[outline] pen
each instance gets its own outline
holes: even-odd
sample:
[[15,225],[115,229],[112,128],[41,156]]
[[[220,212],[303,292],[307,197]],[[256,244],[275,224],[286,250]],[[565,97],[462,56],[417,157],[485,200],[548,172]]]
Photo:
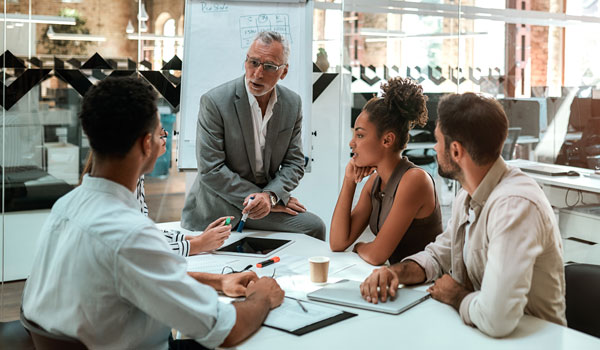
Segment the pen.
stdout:
[[[240,222],[239,223],[236,231],[241,233],[247,219],[248,215],[248,213],[244,213],[246,214],[243,214]],[[251,203],[254,198],[255,197],[250,197],[248,202],[247,205],[248,205]]]
[[301,308],[305,313],[308,313],[308,311],[303,305],[299,299],[295,299]]
[[280,258],[276,256],[277,257],[274,257],[258,263],[256,265],[257,268],[260,268],[268,266],[272,264],[280,261]]

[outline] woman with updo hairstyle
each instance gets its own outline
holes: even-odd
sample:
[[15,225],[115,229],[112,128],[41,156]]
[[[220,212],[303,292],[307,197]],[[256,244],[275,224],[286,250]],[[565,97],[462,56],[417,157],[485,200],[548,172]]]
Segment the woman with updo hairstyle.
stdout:
[[[375,236],[373,241],[356,243],[353,249],[362,259],[373,265],[382,265],[388,260],[392,264],[420,251],[442,231],[441,212],[433,178],[426,172],[401,155],[407,144],[410,130],[416,125],[424,126],[427,120],[426,98],[423,94],[422,87],[410,79],[397,78],[391,79],[382,86],[382,97],[374,97],[369,100],[356,120],[353,137],[349,144],[354,155],[347,165],[342,188],[336,205],[331,224],[330,237],[330,246],[332,251],[344,251],[356,241],[368,225]],[[353,210],[352,204],[357,184],[365,177],[369,177]]]

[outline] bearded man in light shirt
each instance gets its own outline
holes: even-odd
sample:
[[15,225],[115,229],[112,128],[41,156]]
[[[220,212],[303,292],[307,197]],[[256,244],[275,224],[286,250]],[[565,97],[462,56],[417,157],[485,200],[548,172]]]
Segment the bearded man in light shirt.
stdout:
[[565,286],[561,238],[552,208],[539,186],[529,177],[516,168],[507,165],[500,155],[507,133],[508,121],[500,104],[494,99],[471,93],[447,95],[438,104],[438,120],[435,132],[439,175],[459,181],[462,187],[454,200],[451,218],[445,231],[422,251],[394,265],[376,270],[361,284],[361,293],[367,301],[377,303],[395,295],[399,284],[435,283],[428,289],[434,299],[452,306],[458,311],[465,324],[473,326],[490,336],[501,337],[510,334],[517,326],[524,313],[565,326]]
[[291,193],[297,186],[304,173],[304,156],[302,150],[302,105],[300,95],[278,84],[288,73],[289,44],[284,36],[274,31],[265,31],[258,34],[249,49],[244,64],[246,74],[209,91],[201,97],[196,140],[196,153],[198,164],[198,175],[185,201],[181,223],[182,227],[191,230],[203,230],[215,217],[233,216],[232,225],[236,225],[240,219],[240,213],[249,214],[244,227],[262,230],[303,233],[322,240],[325,238],[325,225],[318,216],[308,211]]

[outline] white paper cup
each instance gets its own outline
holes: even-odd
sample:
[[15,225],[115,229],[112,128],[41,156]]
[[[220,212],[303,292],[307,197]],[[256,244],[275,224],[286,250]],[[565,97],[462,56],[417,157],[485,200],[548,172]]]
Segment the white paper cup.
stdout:
[[316,283],[323,283],[327,282],[328,277],[329,261],[330,261],[329,257],[321,256],[315,256],[317,257],[312,257],[308,259],[310,268],[310,276],[311,282]]

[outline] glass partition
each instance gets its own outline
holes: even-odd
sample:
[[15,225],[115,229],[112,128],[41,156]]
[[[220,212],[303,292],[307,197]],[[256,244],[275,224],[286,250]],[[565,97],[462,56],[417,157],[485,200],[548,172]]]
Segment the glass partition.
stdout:
[[0,249],[2,280],[0,321],[17,319],[23,281],[32,267],[32,260],[41,227],[55,201],[78,185],[89,155],[89,144],[77,118],[82,97],[91,85],[109,76],[139,75],[155,87],[159,94],[159,109],[162,123],[169,132],[166,154],[159,159],[153,172],[145,176],[146,202],[149,208],[149,216],[157,222],[178,221],[184,198],[184,177],[175,170],[176,129],[180,98],[181,62],[183,46],[183,24],[185,0],[170,1],[150,0],[104,1],[96,0],[6,0],[0,2],[2,9],[0,16],[0,46],[2,57],[2,105],[0,141],[0,169],[2,181],[2,217]]

